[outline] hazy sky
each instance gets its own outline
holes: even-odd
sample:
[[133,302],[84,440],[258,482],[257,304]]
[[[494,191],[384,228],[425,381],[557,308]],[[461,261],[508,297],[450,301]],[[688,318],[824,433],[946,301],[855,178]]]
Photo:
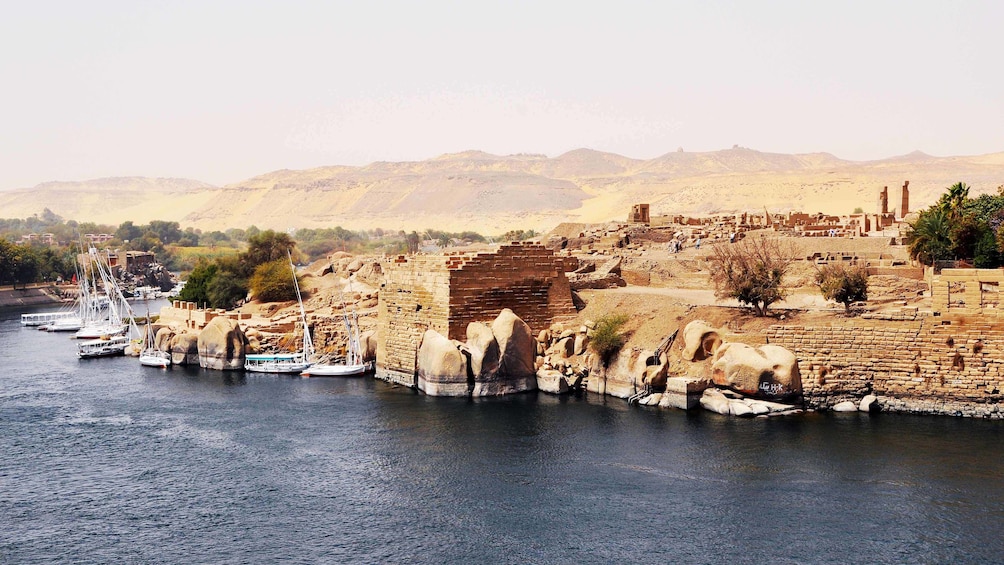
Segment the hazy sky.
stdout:
[[130,175],[188,177],[222,185],[276,169],[419,159],[473,148],[501,154],[528,152],[556,155],[581,146],[647,159],[673,150],[706,151],[740,145],[764,151],[791,153],[826,151],[851,160],[877,159],[920,150],[937,155],[979,154],[1004,151],[1004,1],[813,2],[643,1],[592,2],[442,1],[411,2],[101,1],[4,1],[0,26],[0,189],[31,186],[39,182]]

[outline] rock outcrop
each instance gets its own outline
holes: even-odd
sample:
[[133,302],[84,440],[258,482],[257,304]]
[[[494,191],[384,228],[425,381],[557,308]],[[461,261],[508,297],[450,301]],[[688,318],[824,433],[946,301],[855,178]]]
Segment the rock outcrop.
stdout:
[[687,324],[683,331],[683,347],[682,358],[687,361],[701,361],[712,357],[722,344],[722,340],[718,332],[702,320],[694,320]]
[[182,366],[198,366],[200,362],[198,342],[199,334],[183,331],[182,333],[172,335],[169,344],[168,350],[171,356],[172,364]]
[[467,396],[472,389],[473,377],[469,375],[469,366],[467,358],[458,347],[459,343],[449,339],[435,331],[430,329],[425,332],[418,353],[418,389],[431,396]]
[[509,309],[504,309],[492,323],[491,331],[498,345],[499,357],[499,367],[495,378],[476,379],[476,396],[482,396],[505,394],[533,390],[537,388],[535,373],[536,342],[528,325]]
[[221,370],[240,370],[244,368],[245,357],[248,345],[248,340],[236,320],[224,317],[216,317],[208,323],[200,333],[197,340],[198,348],[199,364],[202,368]]
[[468,325],[466,343],[451,340],[432,330],[427,330],[423,337],[418,356],[418,388],[432,396],[495,396],[538,389],[535,360],[537,345],[528,326],[510,310],[505,309],[490,326],[476,322]]
[[748,396],[772,399],[787,399],[799,397],[802,391],[802,385],[797,360],[793,353],[784,348],[772,345],[764,345],[756,348],[740,343],[726,343],[717,349],[712,366],[714,383]]

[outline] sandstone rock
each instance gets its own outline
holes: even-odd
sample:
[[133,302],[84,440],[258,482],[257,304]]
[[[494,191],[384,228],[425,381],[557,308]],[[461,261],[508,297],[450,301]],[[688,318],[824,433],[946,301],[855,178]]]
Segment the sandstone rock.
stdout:
[[740,417],[751,417],[755,415],[754,411],[746,403],[741,400],[729,400],[729,410],[732,415]]
[[491,329],[499,348],[499,366],[496,379],[480,381],[476,383],[474,394],[480,396],[506,394],[537,389],[536,372],[535,366],[536,342],[528,325],[509,309],[504,309],[492,323]]
[[537,371],[536,376],[537,386],[540,391],[552,394],[565,394],[571,391],[566,377],[561,372],[550,369],[542,369]]
[[547,329],[540,331],[536,340],[543,345],[545,349],[550,346],[551,334]]
[[533,361],[535,349],[534,342],[529,326],[518,317],[509,309],[504,309],[492,323],[491,330],[498,343],[500,351],[500,372],[511,378],[533,377]]
[[724,415],[731,415],[730,404],[730,400],[724,396],[721,392],[712,388],[705,390],[700,399],[700,405],[707,410]]
[[183,366],[199,366],[199,361],[198,334],[186,332],[183,332],[172,337],[169,348],[172,360],[172,364]]
[[431,396],[467,396],[473,384],[473,377],[468,374],[468,361],[453,341],[433,330],[427,330],[424,335],[418,353],[418,388]]
[[500,352],[499,345],[490,327],[483,323],[473,322],[467,326],[467,345],[471,353],[470,365],[475,382],[481,381],[494,380],[498,375],[500,363]]
[[155,348],[161,351],[171,351],[171,342],[177,333],[171,327],[162,327],[155,333],[153,343]]
[[209,322],[199,334],[197,341],[199,364],[203,368],[219,370],[243,370],[248,341],[236,320],[224,317],[216,317]]
[[726,343],[719,347],[715,353],[712,366],[715,385],[727,387],[744,395],[779,399],[801,396],[802,386],[797,360],[793,353],[784,348],[772,345],[764,345],[756,348],[740,343]]
[[360,336],[360,349],[362,356],[363,362],[375,361],[377,348],[377,332],[374,330],[369,330],[364,332]]
[[858,411],[858,407],[856,405],[853,401],[843,401],[833,406],[832,410],[836,412],[854,412]]
[[355,259],[349,263],[346,267],[346,271],[349,273],[354,273],[358,271],[362,268],[363,264],[361,260]]
[[859,404],[858,409],[863,412],[868,412],[870,413],[877,412],[881,409],[878,403],[878,398],[874,395],[869,394],[862,398]]
[[579,355],[584,354],[588,345],[588,338],[584,329],[574,337],[574,344],[573,351],[575,355]]
[[721,345],[722,341],[717,331],[702,320],[694,320],[686,325],[683,332],[684,344],[682,355],[683,359],[689,361],[701,361],[712,357]]

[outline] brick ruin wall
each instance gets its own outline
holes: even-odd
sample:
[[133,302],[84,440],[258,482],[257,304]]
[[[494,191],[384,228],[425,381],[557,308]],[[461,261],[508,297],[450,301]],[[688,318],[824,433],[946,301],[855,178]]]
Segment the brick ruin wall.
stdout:
[[386,282],[380,293],[378,315],[377,377],[408,386],[415,386],[417,351],[425,329],[432,329],[455,340],[465,341],[469,322],[492,322],[504,308],[509,308],[536,332],[556,322],[572,320],[576,314],[562,260],[540,244],[513,244],[500,247],[495,253],[405,257],[398,257],[386,270]]
[[859,399],[867,394],[876,394],[883,408],[891,411],[928,414],[942,414],[999,419],[1004,417],[1000,405],[1004,388],[1004,327],[989,317],[949,320],[929,316],[918,321],[898,322],[858,320],[826,326],[772,326],[766,332],[769,343],[785,347],[793,351],[799,360],[805,400],[812,408],[828,408],[841,401]]
[[509,308],[527,324],[535,334],[557,322],[570,321],[576,313],[571,297],[571,290],[564,272],[564,262],[543,246],[525,244],[501,247],[496,254],[480,254],[464,259],[464,263],[455,263],[450,277],[450,301],[449,338],[465,342],[467,325],[472,322],[492,322],[504,308]]

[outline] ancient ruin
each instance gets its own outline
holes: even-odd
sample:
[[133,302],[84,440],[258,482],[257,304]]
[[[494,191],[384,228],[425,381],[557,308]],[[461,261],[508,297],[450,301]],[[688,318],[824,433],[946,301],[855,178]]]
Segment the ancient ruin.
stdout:
[[465,341],[470,322],[489,323],[508,307],[534,331],[548,328],[555,321],[570,320],[575,314],[569,283],[565,275],[567,261],[541,245],[515,243],[502,246],[493,253],[399,256],[387,265],[384,284],[380,291],[378,311],[377,378],[417,388],[417,358],[423,335],[431,329],[452,340]]

